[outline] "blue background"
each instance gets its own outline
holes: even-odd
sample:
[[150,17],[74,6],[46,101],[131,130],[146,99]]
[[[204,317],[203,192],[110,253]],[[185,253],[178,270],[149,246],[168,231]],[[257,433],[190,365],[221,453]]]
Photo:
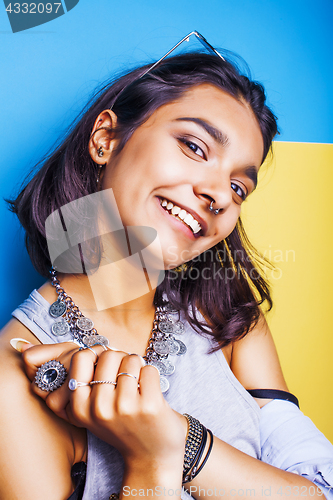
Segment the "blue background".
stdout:
[[14,194],[30,169],[51,146],[79,111],[95,87],[115,72],[136,64],[148,62],[158,58],[187,33],[195,29],[202,33],[212,45],[236,51],[248,62],[253,76],[266,86],[269,103],[278,116],[281,134],[278,140],[304,142],[333,143],[332,63],[333,59],[332,29],[333,23],[333,0],[291,0],[216,0],[196,1],[168,0],[162,1],[140,0],[81,0],[70,12],[50,22],[32,29],[13,34],[4,6],[0,3],[0,121],[1,125],[0,212],[1,231],[0,268],[1,283],[0,326],[8,320],[11,310],[28,295],[32,288],[37,287],[44,281],[33,269],[23,246],[23,235],[14,216],[8,212],[3,198]]

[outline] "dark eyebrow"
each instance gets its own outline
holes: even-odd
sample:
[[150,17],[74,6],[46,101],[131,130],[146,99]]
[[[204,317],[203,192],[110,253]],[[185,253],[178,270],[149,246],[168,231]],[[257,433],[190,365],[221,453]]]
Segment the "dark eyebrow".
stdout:
[[[228,137],[223,132],[209,124],[205,121],[201,119],[193,117],[183,117],[175,119],[178,121],[188,121],[193,122],[197,124],[203,128],[217,143],[223,146],[228,145],[229,141]],[[252,181],[254,185],[254,189],[256,189],[258,182],[258,175],[257,170],[255,166],[250,166],[245,169],[245,175]]]
[[217,143],[223,146],[226,146],[229,142],[229,140],[227,136],[222,132],[218,129],[209,124],[205,121],[201,119],[192,117],[183,117],[181,118],[177,118],[176,121],[188,121],[193,122],[197,124],[203,128]]

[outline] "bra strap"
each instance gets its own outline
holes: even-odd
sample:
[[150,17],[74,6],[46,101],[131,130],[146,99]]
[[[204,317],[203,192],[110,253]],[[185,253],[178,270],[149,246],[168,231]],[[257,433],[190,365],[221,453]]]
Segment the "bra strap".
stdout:
[[247,390],[248,393],[252,396],[256,398],[279,399],[285,400],[289,401],[293,403],[298,407],[299,407],[299,402],[296,396],[286,391],[271,389],[254,389],[252,390]]

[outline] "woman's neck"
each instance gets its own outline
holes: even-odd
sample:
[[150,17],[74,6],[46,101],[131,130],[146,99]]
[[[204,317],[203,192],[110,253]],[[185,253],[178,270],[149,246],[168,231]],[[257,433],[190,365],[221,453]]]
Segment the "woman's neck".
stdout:
[[[144,355],[151,332],[154,316],[155,309],[153,303],[155,290],[151,290],[147,293],[126,302],[103,309],[97,306],[95,298],[94,288],[91,285],[91,281],[87,275],[79,274],[81,275],[62,274],[58,273],[58,278],[62,287],[65,291],[73,300],[84,316],[88,317],[93,321],[98,333],[108,338],[111,346],[129,352],[136,352],[139,354]],[[39,290],[41,294],[49,303],[53,303],[58,297],[55,289],[50,282],[46,282]],[[112,292],[117,291],[117,284],[112,284]]]

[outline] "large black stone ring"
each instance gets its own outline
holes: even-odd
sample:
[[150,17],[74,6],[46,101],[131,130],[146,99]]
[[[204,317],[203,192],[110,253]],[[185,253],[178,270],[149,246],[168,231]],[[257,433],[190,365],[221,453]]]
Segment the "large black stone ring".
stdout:
[[67,371],[63,364],[56,360],[50,360],[42,365],[37,371],[35,377],[34,382],[41,390],[51,392],[62,386],[67,376]]

